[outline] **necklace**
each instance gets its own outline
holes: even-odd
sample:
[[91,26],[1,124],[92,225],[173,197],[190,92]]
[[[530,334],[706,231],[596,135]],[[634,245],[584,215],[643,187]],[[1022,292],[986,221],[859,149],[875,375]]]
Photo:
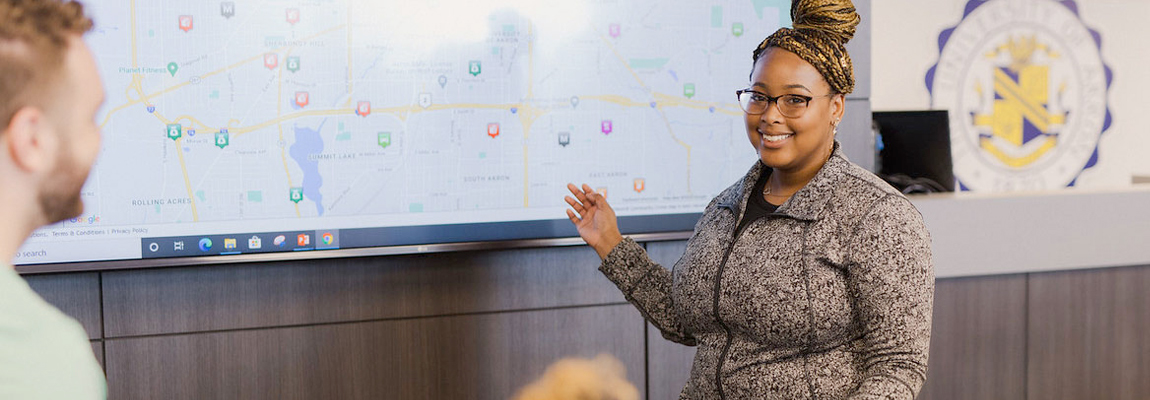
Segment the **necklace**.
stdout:
[[791,195],[777,194],[773,194],[772,190],[772,186],[770,180],[773,176],[767,179],[768,180],[764,186],[763,195],[765,200],[768,197],[773,196],[780,199],[787,200]]

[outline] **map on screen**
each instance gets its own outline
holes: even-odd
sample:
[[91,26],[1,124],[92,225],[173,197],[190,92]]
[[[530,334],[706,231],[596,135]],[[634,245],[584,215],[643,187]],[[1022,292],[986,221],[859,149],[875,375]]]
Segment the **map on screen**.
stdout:
[[[397,236],[453,240],[491,240],[508,231],[530,232],[531,221],[567,222],[564,212],[567,182],[584,183],[605,194],[621,218],[695,214],[751,166],[755,159],[733,91],[747,86],[752,50],[768,34],[789,23],[786,0],[704,1],[369,1],[365,0],[261,1],[86,0],[97,27],[85,39],[95,54],[108,98],[97,120],[103,134],[102,150],[82,194],[86,208],[83,216],[42,228],[21,248],[16,264],[80,262],[394,245]],[[435,226],[447,233],[419,229]]]

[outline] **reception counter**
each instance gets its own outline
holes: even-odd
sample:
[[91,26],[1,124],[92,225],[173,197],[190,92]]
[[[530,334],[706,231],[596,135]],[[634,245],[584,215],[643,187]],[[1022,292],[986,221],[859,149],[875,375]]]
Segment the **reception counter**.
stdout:
[[1070,189],[1037,193],[986,194],[960,193],[912,196],[912,201],[922,214],[932,237],[936,277],[950,277],[1003,274],[1140,265],[1150,265],[1150,185],[1137,185],[1127,188],[1100,190]]

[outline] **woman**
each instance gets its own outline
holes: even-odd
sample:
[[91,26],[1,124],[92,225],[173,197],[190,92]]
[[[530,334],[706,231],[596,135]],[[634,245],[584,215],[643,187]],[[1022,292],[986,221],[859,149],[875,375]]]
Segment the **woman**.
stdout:
[[681,259],[670,272],[650,260],[640,245],[619,235],[614,213],[603,197],[584,185],[581,190],[571,184],[568,215],[585,241],[604,259],[600,269],[668,340],[698,347],[688,384],[680,396],[685,399],[814,398],[823,399],[913,399],[925,380],[931,321],[933,278],[929,237],[919,213],[905,197],[869,172],[847,160],[834,139],[853,81],[851,61],[844,47],[860,20],[849,0],[795,0],[790,8],[795,29],[781,28],[755,50],[751,86],[736,93],[745,112],[748,137],[761,158],[743,178],[717,196],[704,211]]

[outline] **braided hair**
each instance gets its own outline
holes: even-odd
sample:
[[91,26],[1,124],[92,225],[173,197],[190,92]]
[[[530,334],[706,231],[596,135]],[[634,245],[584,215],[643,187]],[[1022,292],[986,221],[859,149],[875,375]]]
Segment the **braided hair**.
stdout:
[[853,91],[855,81],[851,59],[845,47],[846,43],[853,38],[860,18],[850,0],[793,0],[790,11],[794,28],[781,28],[761,42],[752,55],[755,62],[771,47],[776,47],[792,52],[815,67],[820,72],[834,92],[847,95]]

